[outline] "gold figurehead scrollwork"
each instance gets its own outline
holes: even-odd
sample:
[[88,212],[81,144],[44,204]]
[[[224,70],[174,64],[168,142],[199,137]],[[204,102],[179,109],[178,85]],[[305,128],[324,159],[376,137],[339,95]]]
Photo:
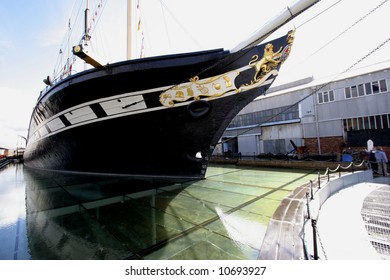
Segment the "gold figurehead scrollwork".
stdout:
[[259,57],[257,54],[252,56],[252,58],[248,65],[256,70],[253,80],[251,80],[249,84],[245,84],[245,86],[250,86],[258,83],[263,80],[264,77],[273,70],[277,68],[278,64],[283,63],[287,58],[290,52],[292,43],[293,43],[295,36],[294,38],[295,31],[291,30],[288,34],[287,39],[287,45],[283,47],[280,47],[278,51],[274,53],[274,48],[273,44],[269,43],[265,46],[264,51],[263,57],[258,61]]
[[184,83],[176,86],[166,91],[161,94],[159,99],[161,104],[167,107],[173,107],[176,102],[184,102],[191,99],[198,100],[202,97],[216,98],[225,94],[229,92],[237,90],[233,82],[236,77],[240,74],[238,71],[232,71],[227,73],[209,78],[204,79],[200,79],[196,76],[190,79],[188,83]]
[[280,55],[282,51],[282,46],[275,54],[273,50],[274,46],[269,43],[265,46],[263,58],[259,60],[259,56],[257,55],[252,56],[252,60],[249,62],[249,66],[255,68],[255,74],[253,79],[250,84],[256,83],[260,80],[268,73],[273,69],[275,69],[280,62]]
[[295,30],[290,30],[288,33],[287,42],[288,44],[292,44],[294,42],[295,36]]
[[215,98],[222,96],[228,93],[238,93],[253,89],[261,86],[269,77],[278,75],[278,65],[284,62],[288,58],[294,38],[294,31],[289,31],[287,38],[287,44],[274,53],[274,47],[270,42],[265,46],[263,56],[259,61],[259,55],[255,54],[249,62],[247,67],[254,68],[255,72],[253,79],[246,84],[242,84],[238,89],[233,82],[240,73],[239,71],[232,71],[212,77],[201,79],[197,76],[190,78],[189,82],[180,84],[169,89],[160,94],[159,100],[162,105],[168,107],[172,107],[179,102],[185,102],[189,100],[198,100],[202,97]]

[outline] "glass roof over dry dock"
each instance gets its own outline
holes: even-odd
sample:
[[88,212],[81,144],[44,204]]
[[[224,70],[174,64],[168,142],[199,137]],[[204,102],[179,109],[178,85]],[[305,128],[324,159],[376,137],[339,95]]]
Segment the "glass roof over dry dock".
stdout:
[[167,181],[137,180],[126,178],[87,176],[32,171],[19,164],[6,166],[0,173],[0,259],[194,259],[244,259],[248,260],[257,258],[269,220],[282,200],[290,191],[314,178],[318,174],[305,170],[273,169],[269,168],[259,169],[241,168],[234,166],[210,166],[205,180],[177,184]]

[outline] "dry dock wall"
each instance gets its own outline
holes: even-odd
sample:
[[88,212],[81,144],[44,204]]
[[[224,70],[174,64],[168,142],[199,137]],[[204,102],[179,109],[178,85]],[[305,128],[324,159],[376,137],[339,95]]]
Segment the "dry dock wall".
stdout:
[[[312,231],[310,219],[307,219],[308,215],[306,194],[310,192],[310,182],[297,188],[286,197],[282,201],[270,220],[258,258],[265,260],[301,260],[310,258],[312,255]],[[332,174],[329,182],[321,182],[321,188],[313,191],[314,195],[313,200],[310,200],[310,218],[317,219],[321,207],[330,196],[345,188],[361,182],[367,182],[373,180],[372,170],[366,170],[352,173],[344,174],[340,177],[336,174]]]

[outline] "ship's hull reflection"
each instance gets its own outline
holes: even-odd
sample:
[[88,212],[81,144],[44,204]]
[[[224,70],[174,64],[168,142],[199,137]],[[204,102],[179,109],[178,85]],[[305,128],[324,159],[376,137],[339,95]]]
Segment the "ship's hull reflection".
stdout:
[[291,190],[298,181],[307,177],[308,173],[289,172],[283,177],[279,171],[263,171],[242,169],[234,167],[214,167],[209,170],[207,180],[183,182],[139,179],[123,177],[82,176],[73,174],[39,172],[25,168],[23,173],[26,198],[26,227],[29,253],[32,259],[109,259],[188,260],[205,259],[213,260],[242,259],[257,259],[269,219],[280,202]]
[[[166,239],[170,235],[183,230],[183,223],[166,225],[164,208],[169,207],[169,203],[183,188],[191,183],[177,183],[169,181],[159,180],[136,179],[127,177],[90,176],[49,172],[41,172],[24,168],[26,184],[26,198],[28,242],[32,259],[120,259],[143,258],[142,251],[153,246]],[[159,204],[156,208],[156,195],[158,200]]]

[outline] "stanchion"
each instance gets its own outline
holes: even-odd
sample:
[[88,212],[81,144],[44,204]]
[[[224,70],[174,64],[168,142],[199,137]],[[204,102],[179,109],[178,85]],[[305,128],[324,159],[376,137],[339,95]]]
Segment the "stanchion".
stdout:
[[310,214],[309,199],[309,192],[306,192],[307,206],[307,219],[310,219]]
[[320,189],[320,172],[318,172],[318,189]]
[[313,183],[311,179],[310,181],[310,188],[311,200],[315,199],[314,198],[313,189]]
[[312,225],[313,235],[313,244],[314,256],[314,260],[318,260],[318,254],[317,243],[316,226],[316,220],[314,219],[311,220]]

